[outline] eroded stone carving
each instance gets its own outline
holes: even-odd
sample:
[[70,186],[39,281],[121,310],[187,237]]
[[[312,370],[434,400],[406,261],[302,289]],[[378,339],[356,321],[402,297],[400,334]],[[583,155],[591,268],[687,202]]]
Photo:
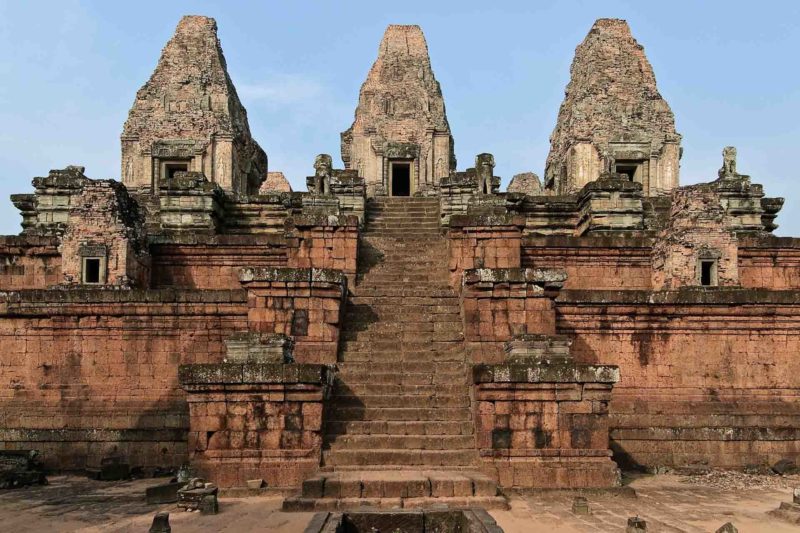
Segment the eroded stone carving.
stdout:
[[202,172],[226,191],[233,193],[255,194],[267,175],[267,155],[251,137],[246,113],[228,74],[214,19],[200,16],[186,16],[181,19],[174,35],[167,44],[152,76],[138,92],[122,132],[122,177],[126,187],[139,189],[159,186],[160,181],[169,179],[175,170]]
[[585,39],[577,48],[570,72],[571,76],[551,139],[551,149],[546,163],[545,186],[560,194],[575,192],[604,172],[623,172],[632,180],[642,183],[646,196],[663,194],[677,186],[681,136],[676,132],[674,117],[669,106],[657,89],[655,77],[641,45],[633,38],[626,21],[617,19],[598,19]]
[[[453,141],[446,115],[441,89],[432,72],[426,41],[419,26],[390,25],[387,29],[380,44],[378,56],[361,88],[353,125],[341,135],[341,153],[346,169],[357,169],[366,182],[369,196],[386,188],[392,160],[411,163],[411,193],[425,190],[433,186],[455,168]],[[398,147],[403,147],[402,153],[395,153]]]

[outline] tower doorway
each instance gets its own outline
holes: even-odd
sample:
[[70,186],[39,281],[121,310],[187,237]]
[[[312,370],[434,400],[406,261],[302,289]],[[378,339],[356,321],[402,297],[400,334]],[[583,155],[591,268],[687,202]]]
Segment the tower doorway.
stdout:
[[410,162],[390,162],[390,169],[391,196],[411,196],[411,167]]

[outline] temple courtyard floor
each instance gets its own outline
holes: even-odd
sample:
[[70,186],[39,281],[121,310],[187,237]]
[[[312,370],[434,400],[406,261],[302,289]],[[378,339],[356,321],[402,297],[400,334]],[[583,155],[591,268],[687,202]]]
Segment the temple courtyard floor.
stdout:
[[[720,472],[691,476],[669,474],[626,477],[625,486],[634,489],[610,493],[586,493],[591,514],[581,515],[572,513],[572,504],[575,493],[549,492],[510,495],[510,510],[490,512],[506,533],[610,531],[624,531],[628,517],[638,516],[647,520],[648,532],[659,531],[713,532],[726,522],[731,522],[742,532],[782,532],[799,531],[800,527],[770,516],[767,512],[792,499],[792,487],[800,485],[800,478]],[[144,498],[145,487],[165,482],[165,478],[136,480],[124,482],[100,482],[74,476],[50,476],[48,485],[0,491],[0,531],[20,532],[68,531],[147,532],[156,511],[169,511],[172,531],[176,533],[266,531],[285,533],[303,532],[314,513],[285,513],[281,511],[281,498],[276,496],[237,498],[220,497],[219,514],[211,516],[177,510],[174,505],[148,505]]]

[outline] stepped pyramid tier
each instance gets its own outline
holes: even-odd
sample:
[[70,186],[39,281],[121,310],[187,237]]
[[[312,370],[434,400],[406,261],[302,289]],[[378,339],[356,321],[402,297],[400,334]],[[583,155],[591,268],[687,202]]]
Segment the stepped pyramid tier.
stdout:
[[230,78],[217,34],[215,19],[199,16],[186,16],[181,19],[174,35],[166,45],[153,74],[137,93],[122,132],[122,181],[130,188],[142,189],[168,187],[170,179],[179,171],[200,171],[228,193],[255,194],[267,175],[267,156],[251,136],[246,113]]
[[368,195],[385,194],[396,196],[407,196],[430,189],[456,168],[453,141],[446,115],[442,91],[433,74],[425,38],[419,25],[389,25],[379,47],[378,56],[361,88],[353,125],[341,135],[341,153],[346,169],[354,169],[366,180]]
[[605,172],[625,174],[627,178],[642,184],[645,195],[661,195],[678,186],[681,136],[676,132],[674,114],[658,90],[652,67],[645,56],[644,49],[633,37],[626,21],[617,19],[598,19],[585,39],[577,48],[570,72],[571,76],[551,139],[551,149],[546,162],[545,187],[561,194],[576,192]]

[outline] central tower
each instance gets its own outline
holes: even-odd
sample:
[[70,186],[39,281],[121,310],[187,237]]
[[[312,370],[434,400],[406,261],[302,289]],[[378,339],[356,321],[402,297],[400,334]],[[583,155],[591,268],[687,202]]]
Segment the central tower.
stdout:
[[446,115],[441,89],[433,74],[425,38],[419,25],[392,25],[387,28],[380,45],[378,56],[361,88],[353,125],[341,134],[341,152],[345,168],[357,170],[367,183],[367,195],[409,196],[426,191],[438,184],[440,178],[448,176],[455,168],[453,141]]

